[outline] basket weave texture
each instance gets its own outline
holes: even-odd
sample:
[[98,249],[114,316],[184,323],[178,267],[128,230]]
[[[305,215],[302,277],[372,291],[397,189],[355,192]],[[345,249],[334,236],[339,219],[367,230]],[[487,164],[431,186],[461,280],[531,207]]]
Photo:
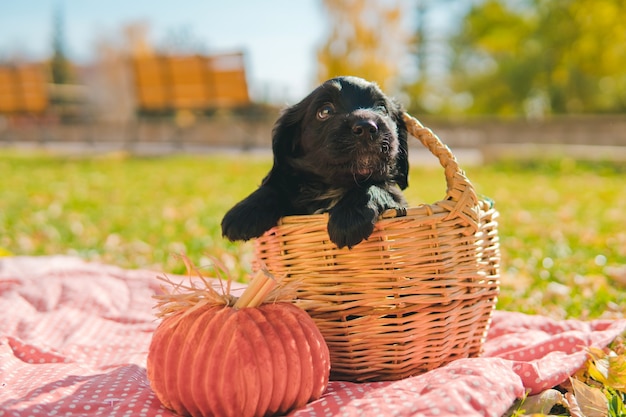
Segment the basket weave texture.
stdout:
[[499,289],[499,245],[496,219],[498,214],[489,200],[480,200],[451,152],[432,132],[410,115],[404,114],[408,129],[439,161],[444,170],[447,186],[446,198],[433,204],[424,204],[404,210],[388,210],[382,214],[371,237],[351,249],[339,248],[329,240],[327,232],[328,214],[283,217],[279,224],[257,240],[255,244],[256,263],[265,265],[272,273],[297,287],[296,303],[307,311],[316,323],[328,344],[331,355],[331,379],[361,381],[395,380],[422,373],[457,359],[479,355],[487,332]]

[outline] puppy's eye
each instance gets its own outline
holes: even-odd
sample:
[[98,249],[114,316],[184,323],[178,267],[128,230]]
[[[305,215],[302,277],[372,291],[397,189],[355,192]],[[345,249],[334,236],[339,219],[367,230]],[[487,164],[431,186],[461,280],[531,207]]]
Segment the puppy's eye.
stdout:
[[318,120],[325,120],[332,116],[334,114],[335,110],[334,106],[330,103],[326,103],[317,110],[317,112],[316,116]]
[[388,110],[384,102],[377,102],[375,106],[376,110],[377,110],[386,115],[387,113],[388,115]]

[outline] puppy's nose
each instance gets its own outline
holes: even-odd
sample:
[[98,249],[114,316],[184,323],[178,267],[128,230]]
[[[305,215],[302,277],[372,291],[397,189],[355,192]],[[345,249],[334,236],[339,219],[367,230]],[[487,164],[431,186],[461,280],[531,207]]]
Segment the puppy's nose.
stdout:
[[378,128],[375,122],[371,120],[358,120],[353,124],[352,128],[352,132],[355,137],[360,138],[367,138],[371,139],[377,137],[378,132]]

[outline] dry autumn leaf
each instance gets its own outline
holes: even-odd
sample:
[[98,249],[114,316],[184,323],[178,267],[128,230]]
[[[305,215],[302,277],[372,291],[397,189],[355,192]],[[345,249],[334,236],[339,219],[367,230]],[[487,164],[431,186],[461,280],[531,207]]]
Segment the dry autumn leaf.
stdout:
[[624,392],[626,392],[626,355],[618,355],[613,352],[607,353],[600,349],[596,348],[588,348],[591,359],[588,368],[588,372],[591,377],[597,381],[610,388]]
[[563,394],[557,390],[553,389],[549,389],[537,395],[530,396],[526,398],[523,404],[523,409],[526,414],[547,414],[556,405],[565,405]]
[[[607,398],[600,389],[591,387],[576,379],[570,378],[574,393],[575,400],[582,415],[586,417],[608,417],[608,409]],[[567,398],[570,403],[570,412],[574,415],[572,400],[571,396]]]

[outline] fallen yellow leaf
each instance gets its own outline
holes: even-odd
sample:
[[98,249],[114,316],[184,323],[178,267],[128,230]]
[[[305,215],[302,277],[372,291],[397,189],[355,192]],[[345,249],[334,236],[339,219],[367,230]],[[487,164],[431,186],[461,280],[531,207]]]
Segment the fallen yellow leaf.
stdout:
[[618,355],[613,352],[607,353],[597,348],[589,348],[589,352],[591,359],[588,368],[589,375],[594,379],[607,387],[624,392],[626,392],[626,355]]

